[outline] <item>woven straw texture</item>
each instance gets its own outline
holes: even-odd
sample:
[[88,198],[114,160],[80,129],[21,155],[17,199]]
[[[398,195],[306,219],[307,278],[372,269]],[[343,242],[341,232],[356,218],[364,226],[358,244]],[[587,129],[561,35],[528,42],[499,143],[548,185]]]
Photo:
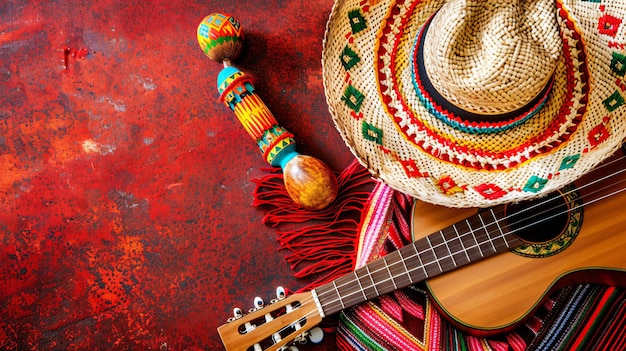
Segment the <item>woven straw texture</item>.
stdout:
[[323,63],[325,92],[333,119],[345,142],[358,159],[374,176],[395,189],[427,202],[453,207],[487,206],[537,197],[566,185],[592,169],[620,146],[626,134],[625,82],[626,58],[618,44],[626,42],[626,24],[620,23],[626,14],[626,4],[622,2],[560,1],[497,1],[337,0],[329,20],[324,44]]

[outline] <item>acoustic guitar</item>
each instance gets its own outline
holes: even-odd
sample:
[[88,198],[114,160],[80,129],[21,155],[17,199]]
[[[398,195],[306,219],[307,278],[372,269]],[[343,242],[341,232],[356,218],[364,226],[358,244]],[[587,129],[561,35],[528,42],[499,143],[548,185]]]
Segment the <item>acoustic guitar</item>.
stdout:
[[425,280],[437,306],[449,320],[465,330],[480,335],[509,330],[528,317],[548,293],[566,284],[585,282],[626,286],[626,198],[626,155],[621,151],[572,185],[540,199],[484,209],[452,209],[417,202],[413,210],[413,232],[414,242],[344,276],[310,291],[276,299],[269,305],[252,310],[246,315],[239,315],[217,329],[227,350],[279,350],[317,325],[324,317],[393,291]]

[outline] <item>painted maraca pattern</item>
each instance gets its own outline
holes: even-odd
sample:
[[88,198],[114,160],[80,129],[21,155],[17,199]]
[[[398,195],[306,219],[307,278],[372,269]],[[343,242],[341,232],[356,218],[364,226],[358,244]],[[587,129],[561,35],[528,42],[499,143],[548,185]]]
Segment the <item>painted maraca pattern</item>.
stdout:
[[274,116],[257,94],[250,78],[243,72],[232,66],[232,61],[239,56],[243,48],[243,31],[239,22],[231,16],[223,14],[211,14],[203,19],[198,27],[197,36],[201,48],[206,55],[213,60],[224,64],[222,71],[218,74],[217,87],[221,101],[233,111],[241,124],[249,135],[257,144],[266,161],[271,165],[282,168],[286,190],[294,201],[304,208],[311,210],[320,210],[325,208],[335,199],[338,190],[337,181],[332,171],[321,161],[314,157],[298,154],[294,136],[278,124]]

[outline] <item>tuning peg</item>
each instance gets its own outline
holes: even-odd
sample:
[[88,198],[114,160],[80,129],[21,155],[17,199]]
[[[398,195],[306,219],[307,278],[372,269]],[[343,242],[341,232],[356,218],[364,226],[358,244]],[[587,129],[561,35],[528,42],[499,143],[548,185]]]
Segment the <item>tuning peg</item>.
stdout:
[[[323,330],[319,327],[315,327],[310,330],[303,333],[298,336],[294,339],[294,343],[305,344],[310,341],[315,344],[319,344],[323,340],[324,334]],[[297,324],[296,329],[300,328],[299,324]]]
[[229,323],[235,320],[242,318],[244,314],[243,315],[243,311],[239,308],[234,308],[233,311],[233,317],[228,318],[227,322]]
[[263,300],[259,297],[255,297],[254,300],[253,305],[254,303],[253,308],[249,309],[248,312],[249,313],[262,309],[265,305]]
[[278,286],[276,289],[276,298],[273,299],[269,302],[272,304],[277,302],[286,298],[287,294],[285,289],[281,286]]
[[283,300],[286,296],[286,292],[283,286],[278,286],[276,290],[277,299],[279,300]]
[[308,331],[308,338],[311,342],[315,344],[319,344],[323,339],[324,335],[324,333],[322,329],[318,327],[316,327]]
[[234,308],[233,310],[233,314],[235,319],[239,319],[239,318],[243,317],[243,311],[239,308]]
[[278,286],[276,289],[276,298],[272,299],[270,302],[272,304],[284,299],[286,297],[286,293],[285,289],[281,286]]
[[258,310],[263,308],[264,306],[265,305],[263,300],[259,297],[255,297],[254,302],[254,306],[255,310]]

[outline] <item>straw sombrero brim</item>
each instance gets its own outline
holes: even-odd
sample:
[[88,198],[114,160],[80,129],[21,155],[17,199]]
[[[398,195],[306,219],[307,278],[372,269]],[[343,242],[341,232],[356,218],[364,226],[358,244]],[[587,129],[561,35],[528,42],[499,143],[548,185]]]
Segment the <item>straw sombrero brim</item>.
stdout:
[[617,19],[626,16],[626,4],[571,1],[554,1],[554,14],[557,18],[563,49],[546,99],[539,102],[532,114],[508,124],[463,121],[433,99],[416,76],[415,49],[420,32],[427,20],[443,6],[445,1],[338,0],[335,4],[328,23],[323,52],[323,68],[325,92],[333,120],[343,139],[357,158],[373,175],[393,188],[427,202],[453,207],[482,207],[537,197],[557,189],[575,180],[595,167],[618,148],[626,135],[626,110],[621,81],[626,70],[626,56],[611,45],[626,42],[623,27]]

